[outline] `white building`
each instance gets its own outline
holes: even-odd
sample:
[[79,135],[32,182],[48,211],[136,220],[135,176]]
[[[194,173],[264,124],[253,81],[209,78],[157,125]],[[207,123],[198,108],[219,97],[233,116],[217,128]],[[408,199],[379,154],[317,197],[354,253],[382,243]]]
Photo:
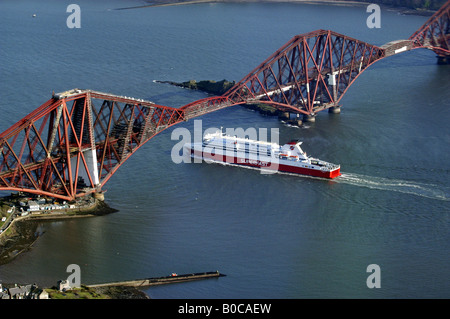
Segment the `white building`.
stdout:
[[39,204],[35,201],[28,201],[28,203],[29,211],[31,212],[35,211],[39,211]]
[[66,280],[60,280],[59,282],[58,280],[57,286],[59,291],[62,291],[71,290],[71,288],[70,283]]

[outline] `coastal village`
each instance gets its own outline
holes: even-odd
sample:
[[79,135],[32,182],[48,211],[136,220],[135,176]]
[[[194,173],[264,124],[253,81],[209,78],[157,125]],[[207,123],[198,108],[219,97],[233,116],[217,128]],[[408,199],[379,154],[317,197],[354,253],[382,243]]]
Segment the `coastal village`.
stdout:
[[0,299],[51,299],[50,294],[51,292],[54,296],[57,292],[59,297],[64,296],[68,292],[73,290],[70,284],[67,280],[58,280],[57,285],[51,288],[41,288],[36,284],[19,285],[17,284],[8,285],[4,285],[0,282]]
[[35,198],[24,196],[14,198],[12,194],[9,198],[5,199],[1,202],[1,219],[0,234],[8,228],[15,218],[28,216],[29,215],[39,215],[52,213],[63,214],[65,209],[72,208],[70,209],[76,208],[74,204],[69,204],[66,202],[59,203],[53,199],[49,199],[38,197]]
[[0,236],[16,221],[31,218],[55,218],[59,217],[72,216],[78,213],[87,212],[97,206],[97,202],[95,198],[91,196],[87,196],[79,199],[73,202],[59,201],[53,198],[49,198],[38,196],[40,195],[34,196],[18,192],[7,197],[0,198]]
[[81,285],[81,287],[71,287],[67,280],[59,280],[56,286],[49,288],[42,288],[35,284],[28,284],[24,285],[12,284],[9,285],[0,283],[0,299],[150,299],[145,293],[134,287],[122,287],[118,286],[100,287],[99,288]]
[[[82,215],[87,215],[95,213],[95,209],[98,209],[99,201],[92,196],[86,196],[72,202],[62,201],[58,201],[57,199],[18,192],[20,193],[13,193],[9,196],[0,198],[0,242],[11,240],[11,238],[18,237],[14,228],[16,222],[34,219],[48,219],[67,218]],[[0,282],[0,299],[52,299],[51,295],[56,296],[57,299],[65,298],[71,290],[71,288],[67,281],[61,280],[53,288],[41,288],[36,284],[4,284]],[[68,295],[79,295],[88,298],[109,298],[105,295],[99,294],[84,286],[80,291]]]
[[4,287],[0,282],[0,299],[49,299],[49,293],[44,289],[39,288],[36,284],[21,285],[16,284],[11,287]]
[[74,286],[67,280],[59,280],[56,286],[49,288],[39,288],[37,284],[17,285],[18,284],[8,285],[2,285],[0,282],[0,299],[149,299],[146,293],[140,289],[146,287],[202,280],[227,276],[217,271],[212,272],[192,273],[180,275],[176,273],[166,276],[116,282],[97,284],[86,286],[87,285]]
[[41,234],[38,230],[39,221],[98,216],[107,214],[118,211],[107,205],[104,201],[104,197],[99,197],[98,194],[84,196],[71,201],[58,200],[54,198],[19,192],[17,193],[12,193],[8,196],[0,197],[0,264],[7,263],[16,257],[21,253],[28,250]]

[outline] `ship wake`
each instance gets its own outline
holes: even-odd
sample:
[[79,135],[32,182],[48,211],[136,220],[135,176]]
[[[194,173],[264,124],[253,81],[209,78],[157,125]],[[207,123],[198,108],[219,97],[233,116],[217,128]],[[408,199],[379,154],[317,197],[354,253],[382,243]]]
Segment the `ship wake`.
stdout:
[[[261,168],[245,166],[235,164],[216,161],[210,159],[205,162],[218,164],[226,166],[232,166],[260,171],[260,173],[270,175],[276,173],[282,175],[287,175],[294,176],[298,178],[303,178],[319,180],[323,180],[332,183],[340,183],[372,189],[397,192],[443,201],[450,201],[450,187],[445,186],[398,179],[393,179],[366,175],[354,173],[348,173],[342,172],[339,177],[332,179],[311,176],[270,170],[265,170]],[[193,156],[193,157],[201,160],[201,157]]]
[[393,191],[423,197],[439,200],[448,201],[450,200],[450,188],[442,185],[429,184],[406,180],[385,178],[352,173],[346,173],[342,172],[341,176],[335,179],[336,182],[374,189],[389,191]]

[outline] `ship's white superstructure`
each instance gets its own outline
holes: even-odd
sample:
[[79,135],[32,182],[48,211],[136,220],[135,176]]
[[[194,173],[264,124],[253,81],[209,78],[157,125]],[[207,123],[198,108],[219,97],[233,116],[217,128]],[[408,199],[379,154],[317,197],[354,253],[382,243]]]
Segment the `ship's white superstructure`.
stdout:
[[204,135],[202,143],[196,143],[184,144],[191,156],[213,161],[255,167],[270,170],[322,177],[325,178],[334,178],[340,175],[340,166],[308,156],[300,147],[303,142],[293,141],[281,146],[276,143],[252,140],[238,137],[225,135],[222,131]]

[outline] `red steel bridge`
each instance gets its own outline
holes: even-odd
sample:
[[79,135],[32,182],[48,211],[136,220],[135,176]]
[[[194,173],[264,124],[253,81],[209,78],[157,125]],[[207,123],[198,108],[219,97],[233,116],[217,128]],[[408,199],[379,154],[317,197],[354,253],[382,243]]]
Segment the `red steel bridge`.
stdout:
[[90,194],[101,194],[102,188],[122,164],[145,143],[161,131],[180,122],[233,105],[251,103],[265,103],[282,111],[312,116],[325,109],[336,110],[341,99],[358,76],[372,64],[386,57],[419,48],[434,50],[440,63],[450,63],[450,0],[408,39],[390,42],[380,47],[369,44],[329,30],[320,30],[295,36],[223,95],[199,100],[178,108],[162,106],[149,101],[88,90],[75,89],[53,95],[50,99],[24,118],[0,134],[0,190],[16,191],[53,197],[69,201]]

